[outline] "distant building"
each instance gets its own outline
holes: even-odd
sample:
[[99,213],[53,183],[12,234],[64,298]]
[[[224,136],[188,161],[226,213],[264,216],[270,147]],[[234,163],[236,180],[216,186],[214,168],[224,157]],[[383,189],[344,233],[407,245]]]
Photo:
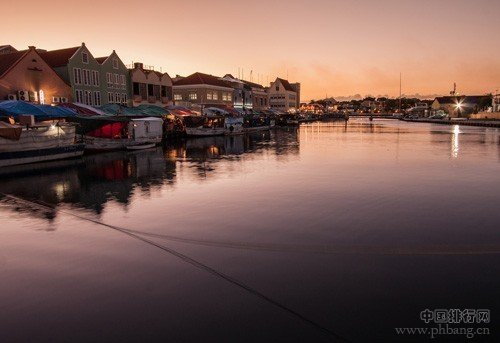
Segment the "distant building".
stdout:
[[236,78],[230,74],[226,74],[222,79],[230,85],[233,89],[233,107],[241,109],[252,109],[253,107],[251,87],[247,85],[244,81]]
[[245,81],[244,82],[249,88],[250,86],[251,94],[252,108],[255,110],[264,110],[269,109],[268,99],[268,95],[267,91],[265,87],[259,84],[251,82]]
[[71,86],[74,102],[95,106],[113,103],[127,105],[131,105],[130,76],[128,70],[114,50],[110,56],[95,58],[83,42],[81,46],[44,52],[40,54],[47,62],[58,74],[62,78]]
[[174,82],[173,87],[173,93],[174,103],[177,105],[189,106],[195,104],[205,106],[228,106],[233,107],[233,95],[234,89],[231,84],[215,76],[198,72]]
[[490,106],[491,102],[491,96],[444,96],[442,97],[436,97],[431,106],[432,110],[436,111],[438,110],[442,110],[450,116],[448,117],[468,117],[472,114],[477,113],[481,111],[486,107]]
[[146,103],[161,106],[172,104],[173,98],[172,87],[173,85],[172,80],[168,74],[155,71],[151,68],[145,68],[143,63],[134,63],[134,68],[129,70],[132,84],[132,101],[134,106]]
[[29,50],[19,51],[15,50],[13,53],[0,53],[0,100],[22,100],[36,103],[49,104],[72,101],[72,95],[71,88],[51,67],[40,55],[35,47],[29,47]]
[[272,109],[281,111],[285,112],[298,110],[300,103],[300,83],[296,83],[292,84],[288,81],[280,78],[278,78],[273,82],[272,82],[268,90],[269,107]]
[[255,83],[243,80],[238,79],[231,75],[232,74],[228,74],[223,77],[223,79],[231,84],[234,89],[233,96],[234,107],[237,108],[260,110],[268,109],[268,96],[266,90],[262,85]]

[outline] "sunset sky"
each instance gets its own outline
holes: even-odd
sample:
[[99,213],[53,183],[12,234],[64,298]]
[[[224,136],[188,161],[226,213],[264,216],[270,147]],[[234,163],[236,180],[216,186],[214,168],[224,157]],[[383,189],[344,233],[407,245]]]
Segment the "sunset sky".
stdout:
[[500,87],[500,0],[425,0],[419,1],[397,0],[275,0],[231,1],[227,0],[137,1],[63,1],[3,0],[3,8],[11,9],[2,19],[2,32],[0,44],[10,44],[20,50],[32,45],[48,50],[80,45],[84,41],[96,57],[106,55],[115,49],[126,64],[137,61],[160,68],[172,75],[187,75],[197,71],[223,76],[226,72],[238,76],[239,67],[247,80],[253,69],[253,81],[265,84],[278,76],[302,83],[302,101],[326,96],[379,95],[396,96],[399,92],[399,72],[403,73],[403,93],[424,95],[447,94],[456,82],[458,92],[465,94],[493,92]]

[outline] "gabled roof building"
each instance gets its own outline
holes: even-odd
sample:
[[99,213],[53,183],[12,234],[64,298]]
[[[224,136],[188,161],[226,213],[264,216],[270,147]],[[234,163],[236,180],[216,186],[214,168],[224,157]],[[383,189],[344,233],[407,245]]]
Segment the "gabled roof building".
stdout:
[[0,100],[20,100],[42,104],[53,104],[72,100],[72,95],[71,88],[42,57],[35,47],[31,46],[28,50],[18,51],[14,49],[9,53],[0,53]]
[[272,82],[268,90],[269,104],[270,108],[276,110],[284,112],[295,111],[299,108],[300,104],[300,83],[295,83],[291,84],[288,80],[285,80],[280,78],[276,78],[275,82]]
[[118,56],[115,51],[105,57],[95,58],[84,43],[80,46],[43,52],[40,54],[47,62],[58,74],[63,79],[71,86],[74,102],[81,103],[93,106],[100,106],[105,104],[114,103],[127,105],[131,103],[130,98],[130,78],[128,70]]
[[173,98],[172,89],[173,83],[168,73],[164,73],[156,71],[152,68],[144,67],[144,63],[134,63],[133,69],[129,69],[129,73],[131,78],[132,88],[132,97],[133,105],[136,106],[145,103],[163,106],[172,104]]

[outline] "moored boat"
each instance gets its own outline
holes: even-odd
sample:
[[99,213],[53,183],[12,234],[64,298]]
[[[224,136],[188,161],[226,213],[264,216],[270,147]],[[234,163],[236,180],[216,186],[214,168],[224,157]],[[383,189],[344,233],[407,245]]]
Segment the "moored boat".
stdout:
[[162,118],[152,117],[139,118],[128,116],[96,116],[88,117],[78,116],[71,119],[79,124],[78,133],[82,135],[86,150],[104,151],[126,149],[133,147],[147,145],[157,145],[162,141],[163,133],[163,122]]
[[203,114],[208,117],[218,116],[222,116],[224,121],[223,125],[225,129],[224,134],[227,135],[237,135],[243,133],[243,122],[244,124],[243,118],[239,112],[232,108],[225,107],[223,108],[214,107],[210,107],[203,110]]
[[0,167],[23,164],[77,157],[82,155],[84,150],[84,145],[76,143],[75,125],[67,123],[42,123],[28,126],[24,126],[2,122],[0,122]]
[[186,116],[183,118],[187,137],[188,136],[207,136],[230,135],[235,135],[243,133],[243,118],[236,113],[234,113],[218,108],[213,107],[211,108],[207,108],[203,110],[203,115],[200,116],[196,115]]

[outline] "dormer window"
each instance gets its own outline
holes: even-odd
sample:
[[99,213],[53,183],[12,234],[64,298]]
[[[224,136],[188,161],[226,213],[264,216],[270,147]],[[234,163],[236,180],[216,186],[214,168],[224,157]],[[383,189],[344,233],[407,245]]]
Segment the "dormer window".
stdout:
[[113,61],[113,67],[114,69],[118,69],[118,59],[114,58]]
[[84,52],[82,52],[82,63],[87,64],[89,63],[88,53]]
[[276,91],[279,91],[279,85],[276,86]]

